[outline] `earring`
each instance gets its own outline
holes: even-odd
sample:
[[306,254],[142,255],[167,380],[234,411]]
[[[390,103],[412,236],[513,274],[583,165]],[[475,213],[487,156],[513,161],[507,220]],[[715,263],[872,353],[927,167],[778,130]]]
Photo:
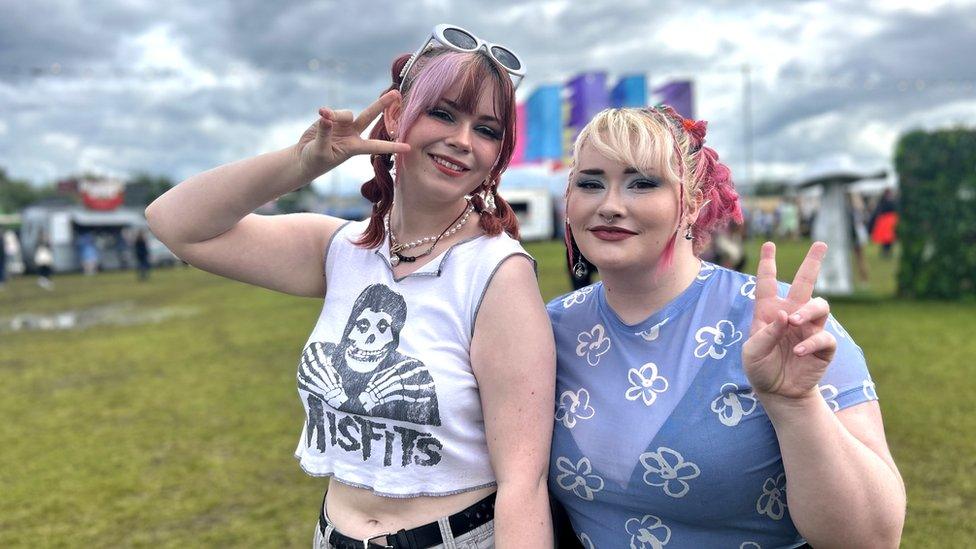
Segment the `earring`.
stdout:
[[496,206],[495,197],[496,188],[494,185],[490,185],[483,191],[482,197],[485,208],[489,213],[494,214],[496,210]]
[[685,240],[692,240],[693,238],[692,229],[692,225],[688,224],[686,232],[684,236]]
[[588,274],[588,270],[587,266],[583,262],[581,256],[578,256],[573,268],[573,273],[576,279],[580,279],[584,278]]

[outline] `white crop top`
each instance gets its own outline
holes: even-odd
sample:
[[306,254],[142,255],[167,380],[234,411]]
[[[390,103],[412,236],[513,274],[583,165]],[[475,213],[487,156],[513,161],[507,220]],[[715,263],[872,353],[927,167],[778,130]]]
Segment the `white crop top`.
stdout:
[[295,454],[306,474],[332,477],[341,482],[389,497],[449,495],[496,484],[489,461],[478,385],[470,365],[470,346],[477,312],[493,274],[505,259],[516,254],[528,256],[517,241],[506,235],[476,237],[456,244],[412,274],[395,280],[388,258],[389,242],[370,250],[353,244],[368,225],[365,221],[347,223],[337,232],[328,248],[325,266],[327,289],[323,310],[304,348],[297,374],[298,392],[306,411],[306,422]]

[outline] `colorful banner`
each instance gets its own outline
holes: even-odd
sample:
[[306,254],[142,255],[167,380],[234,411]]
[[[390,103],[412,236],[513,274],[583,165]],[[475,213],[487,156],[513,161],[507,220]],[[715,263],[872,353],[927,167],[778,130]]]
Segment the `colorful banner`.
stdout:
[[535,89],[526,103],[526,145],[523,159],[527,162],[561,158],[562,154],[562,85],[547,85]]
[[616,108],[633,107],[642,107],[647,106],[647,87],[646,76],[642,74],[622,76],[611,91],[610,96],[611,105]]
[[609,93],[607,87],[607,74],[603,72],[591,72],[580,74],[569,81],[566,86],[569,93],[568,98],[570,108],[567,126],[580,129],[599,112],[610,106]]
[[694,119],[693,94],[693,83],[689,80],[676,80],[668,83],[654,90],[654,93],[657,99],[656,104],[667,105],[675,109],[682,117]]
[[515,135],[515,148],[510,163],[511,166],[517,166],[525,163],[525,154],[528,136],[526,130],[526,123],[527,109],[525,103],[518,103],[517,107]]

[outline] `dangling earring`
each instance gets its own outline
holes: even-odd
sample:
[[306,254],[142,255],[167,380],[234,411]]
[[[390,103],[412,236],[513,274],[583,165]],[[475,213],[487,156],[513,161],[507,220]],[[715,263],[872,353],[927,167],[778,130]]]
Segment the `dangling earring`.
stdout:
[[582,256],[578,256],[576,261],[573,267],[573,274],[577,279],[581,279],[587,276],[588,272],[588,269],[586,265],[582,260]]
[[496,190],[496,186],[492,184],[488,184],[482,194],[482,199],[485,206],[485,210],[489,213],[494,214],[496,210],[495,194]]
[[684,238],[689,241],[693,239],[692,229],[692,225],[689,223],[687,227],[686,234],[685,232]]

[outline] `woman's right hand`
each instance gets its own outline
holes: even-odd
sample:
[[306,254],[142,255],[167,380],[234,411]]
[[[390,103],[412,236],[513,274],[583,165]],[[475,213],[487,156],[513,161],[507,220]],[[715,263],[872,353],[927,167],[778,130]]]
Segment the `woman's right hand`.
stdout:
[[393,90],[385,94],[355,117],[350,110],[334,111],[324,107],[319,109],[320,118],[305,131],[297,145],[301,169],[306,181],[310,181],[334,168],[352,156],[362,154],[395,154],[408,152],[411,148],[405,143],[363,138],[362,134],[373,120],[379,116],[387,106],[400,99],[399,92]]

